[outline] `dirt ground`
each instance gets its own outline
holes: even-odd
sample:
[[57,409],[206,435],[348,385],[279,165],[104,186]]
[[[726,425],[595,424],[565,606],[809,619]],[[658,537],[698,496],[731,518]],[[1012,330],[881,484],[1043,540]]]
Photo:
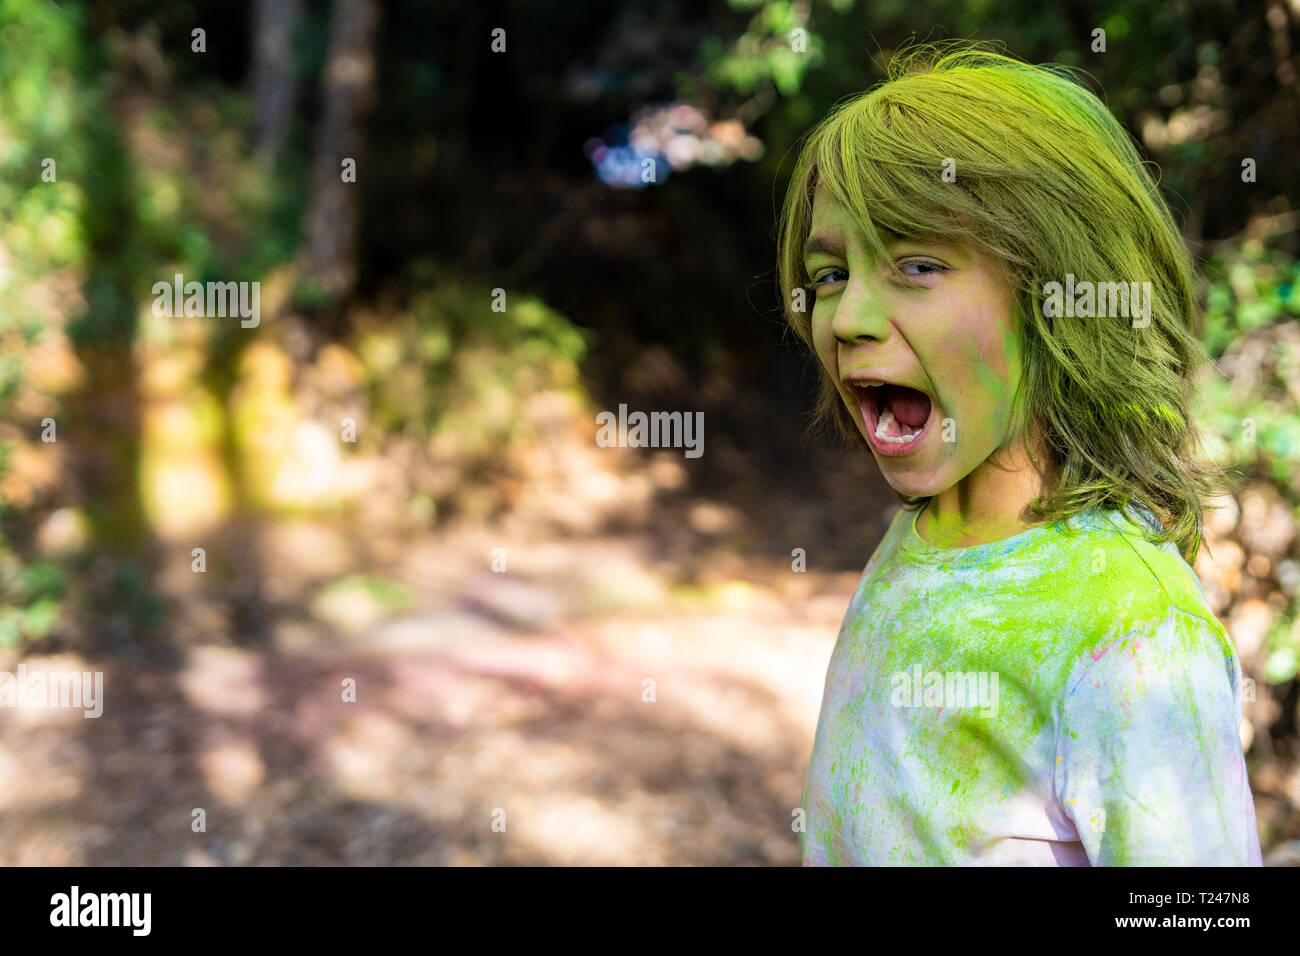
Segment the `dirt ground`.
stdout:
[[[416,603],[401,614],[385,614],[354,599],[307,621],[288,613],[271,623],[263,647],[190,637],[174,662],[89,661],[70,653],[26,659],[28,670],[104,670],[104,712],[97,720],[69,710],[25,710],[0,724],[0,865],[532,864],[795,864],[799,856],[790,813],[799,803],[826,663],[856,575],[769,571],[769,580],[674,592],[645,570],[644,542],[623,538],[523,542],[506,552],[514,574],[486,571],[494,536],[481,532],[445,536],[404,552],[395,573],[410,582]],[[328,526],[300,522],[265,534],[268,564],[291,550],[321,556],[345,546]],[[355,680],[355,702],[343,701],[346,680]],[[197,809],[204,810],[205,830],[193,830]]]
[[[800,858],[791,816],[800,801],[829,656],[858,576],[852,554],[869,555],[868,534],[842,544],[849,557],[812,554],[801,573],[779,549],[745,552],[743,530],[763,526],[764,516],[689,497],[641,522],[596,521],[598,488],[558,495],[550,505],[584,502],[573,522],[473,521],[407,533],[367,531],[366,520],[285,519],[226,529],[204,574],[193,573],[189,542],[162,543],[157,584],[169,601],[164,654],[132,650],[94,656],[57,648],[26,657],[27,670],[104,672],[104,708],[98,719],[65,709],[8,710],[0,722],[0,865],[795,865]],[[1275,862],[1298,862],[1300,772],[1274,760],[1253,769],[1260,818],[1280,837]],[[827,540],[791,509],[791,540]],[[609,498],[622,506],[638,497],[634,481]],[[14,672],[20,658],[0,654],[0,670]],[[547,510],[537,500],[521,502],[520,514]]]

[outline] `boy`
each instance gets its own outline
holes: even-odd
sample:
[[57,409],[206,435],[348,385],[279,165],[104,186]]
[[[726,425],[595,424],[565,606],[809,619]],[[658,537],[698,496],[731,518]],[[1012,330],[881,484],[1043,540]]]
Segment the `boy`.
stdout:
[[796,167],[780,227],[780,273],[791,325],[816,354],[824,373],[820,409],[871,454],[905,504],[866,567],[831,659],[805,793],[804,864],[1260,865],[1260,849],[1239,735],[1241,680],[1236,654],[1191,569],[1215,472],[1193,458],[1197,438],[1190,418],[1191,377],[1203,355],[1192,330],[1196,307],[1191,261],[1171,216],[1131,141],[1099,100],[1060,72],[974,49],[923,50],[896,61],[888,82],[840,107],[810,134]]

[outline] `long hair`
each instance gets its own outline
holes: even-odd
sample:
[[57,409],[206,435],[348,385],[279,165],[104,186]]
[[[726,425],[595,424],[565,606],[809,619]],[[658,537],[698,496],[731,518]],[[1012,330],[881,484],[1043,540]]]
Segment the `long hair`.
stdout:
[[[1173,541],[1189,562],[1200,548],[1204,508],[1221,483],[1219,471],[1196,456],[1199,443],[1191,412],[1194,372],[1208,357],[1194,331],[1198,308],[1191,257],[1150,172],[1128,135],[1102,102],[1062,66],[1035,66],[967,44],[918,46],[895,57],[882,84],[839,105],[807,135],[796,164],[778,227],[779,276],[788,324],[811,349],[811,310],[795,310],[795,290],[809,283],[801,251],[811,220],[814,191],[821,185],[855,217],[878,259],[894,237],[967,245],[1000,261],[1016,290],[1016,323],[1024,357],[1024,375],[1016,399],[1012,435],[1033,436],[1052,478],[1029,507],[1044,520],[1063,519],[1090,508],[1145,508],[1158,519],[1164,530],[1143,529],[1156,541]],[[1094,283],[1151,282],[1150,324],[1136,328],[1128,317],[1068,318],[1058,306],[1045,310],[1047,283],[1065,283],[1068,276]],[[823,370],[817,414],[859,445],[866,446],[831,377]],[[903,498],[912,507],[927,501]]]

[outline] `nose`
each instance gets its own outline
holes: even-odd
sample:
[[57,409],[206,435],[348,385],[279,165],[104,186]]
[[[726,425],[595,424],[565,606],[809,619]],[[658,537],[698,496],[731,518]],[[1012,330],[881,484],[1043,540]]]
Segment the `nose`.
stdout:
[[854,344],[867,340],[883,341],[888,335],[890,327],[887,297],[876,282],[851,275],[847,286],[840,296],[832,321],[832,332],[837,340],[846,344]]

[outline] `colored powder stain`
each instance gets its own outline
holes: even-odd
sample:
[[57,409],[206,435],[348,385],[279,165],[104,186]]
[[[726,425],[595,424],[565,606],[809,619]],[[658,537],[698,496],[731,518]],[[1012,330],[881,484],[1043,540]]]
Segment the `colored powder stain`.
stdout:
[[[903,511],[880,548],[850,608],[831,664],[809,775],[808,844],[833,861],[867,863],[944,863],[970,859],[976,844],[995,843],[1003,859],[1021,852],[1019,818],[1005,822],[1008,811],[1041,819],[1037,801],[1065,800],[1084,831],[1096,829],[1090,810],[1104,803],[1086,787],[1109,787],[1126,800],[1131,782],[1148,780],[1151,764],[1107,766],[1101,779],[1087,760],[1115,737],[1139,731],[1144,699],[1136,690],[1162,673],[1163,641],[1138,641],[1139,617],[1162,621],[1168,614],[1146,595],[1147,584],[1124,572],[1129,539],[1103,531],[1094,539],[1068,537],[1050,528],[998,544],[947,554],[916,536],[911,516]],[[993,714],[979,717],[944,699],[891,707],[892,680],[920,664],[924,671],[1001,675],[1000,696]],[[1161,582],[1175,584],[1192,572],[1175,554],[1140,544],[1143,560]],[[1175,634],[1194,648],[1203,644],[1194,624],[1213,619],[1189,594],[1176,594],[1194,613],[1177,617]],[[1218,742],[1208,733],[1190,740],[1206,755],[1201,761],[1171,761],[1171,772],[1210,764]],[[1119,862],[1118,811],[1107,803],[1110,829],[1102,860]],[[1096,543],[1104,546],[1109,575],[1085,575]],[[1070,793],[1041,799],[1064,770]],[[1197,700],[1179,701],[1176,717],[1195,718]],[[1156,841],[1166,824],[1162,819],[1141,833]],[[1107,658],[1122,618],[1120,653]],[[894,583],[907,600],[881,599]],[[1041,731],[1051,722],[1061,737]]]

